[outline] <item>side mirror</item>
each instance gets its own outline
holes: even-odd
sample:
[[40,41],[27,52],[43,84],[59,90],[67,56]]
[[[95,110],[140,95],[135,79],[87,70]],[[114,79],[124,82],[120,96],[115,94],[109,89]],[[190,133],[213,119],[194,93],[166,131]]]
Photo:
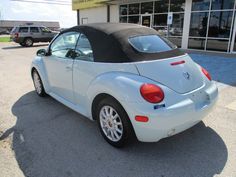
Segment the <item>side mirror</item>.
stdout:
[[47,51],[44,49],[39,49],[36,54],[38,55],[36,56],[46,56],[47,55]]

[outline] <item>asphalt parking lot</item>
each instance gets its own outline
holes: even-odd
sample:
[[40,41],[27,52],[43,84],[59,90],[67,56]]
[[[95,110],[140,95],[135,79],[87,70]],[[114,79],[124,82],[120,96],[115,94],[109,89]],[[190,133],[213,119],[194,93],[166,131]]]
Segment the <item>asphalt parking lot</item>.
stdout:
[[204,121],[184,132],[169,138],[164,139],[156,143],[143,143],[135,142],[129,146],[122,149],[117,149],[107,144],[100,135],[95,122],[90,121],[79,114],[61,104],[50,97],[43,98],[39,98],[34,91],[30,75],[30,63],[36,52],[40,48],[46,47],[46,44],[37,44],[33,47],[29,48],[24,48],[12,43],[0,43],[0,177],[19,177],[23,176],[32,177],[144,177],[209,177],[213,176],[228,177],[236,177],[236,58],[225,58],[221,56],[208,56],[200,54],[192,54],[193,59],[209,70],[213,78],[219,87],[219,98],[214,111],[207,116]]

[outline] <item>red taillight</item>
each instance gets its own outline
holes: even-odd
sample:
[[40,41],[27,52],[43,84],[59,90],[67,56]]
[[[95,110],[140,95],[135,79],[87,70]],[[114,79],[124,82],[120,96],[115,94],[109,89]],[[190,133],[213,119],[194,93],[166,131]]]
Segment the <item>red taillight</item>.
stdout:
[[135,120],[139,122],[148,122],[149,118],[145,116],[135,116]]
[[202,67],[202,69],[201,67],[202,71],[207,78],[211,81],[212,80],[210,75],[208,71]]
[[143,98],[147,101],[151,103],[157,103],[161,102],[164,98],[164,93],[161,88],[153,84],[146,84],[148,83],[144,84],[140,87],[140,92]]
[[16,38],[20,37],[19,36],[19,33],[15,33],[14,36]]

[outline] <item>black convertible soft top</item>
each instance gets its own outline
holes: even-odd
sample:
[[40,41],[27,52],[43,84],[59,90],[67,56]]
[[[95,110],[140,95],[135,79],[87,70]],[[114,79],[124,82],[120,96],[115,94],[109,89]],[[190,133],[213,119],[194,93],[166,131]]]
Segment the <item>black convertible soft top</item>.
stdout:
[[151,28],[145,27],[140,25],[124,23],[96,23],[92,24],[89,24],[76,26],[66,30],[61,33],[72,31],[76,31],[85,34],[89,41],[91,45],[93,52],[94,61],[97,62],[121,63],[126,62],[134,62],[141,61],[154,60],[172,57],[183,55],[184,53],[179,50],[180,49],[175,49],[168,51],[157,53],[148,53],[140,52],[133,48],[130,44],[128,40],[131,37],[143,35],[158,35],[157,31]]

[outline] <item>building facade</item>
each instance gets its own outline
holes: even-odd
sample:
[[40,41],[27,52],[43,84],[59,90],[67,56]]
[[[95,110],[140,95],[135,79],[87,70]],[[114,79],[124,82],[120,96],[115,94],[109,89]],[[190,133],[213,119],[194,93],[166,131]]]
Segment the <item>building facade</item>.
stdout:
[[135,0],[112,0],[102,1],[94,0],[96,1],[89,0],[90,5],[85,3],[89,1],[77,0],[73,0],[73,9],[77,10],[78,18],[78,24],[82,24],[100,22],[111,22],[134,23],[151,27],[157,30],[162,35],[166,37],[178,46],[184,49],[190,49],[212,51],[225,52],[232,53],[236,52],[236,23],[235,12],[236,0],[152,0],[154,1],[144,0],[139,1]]

